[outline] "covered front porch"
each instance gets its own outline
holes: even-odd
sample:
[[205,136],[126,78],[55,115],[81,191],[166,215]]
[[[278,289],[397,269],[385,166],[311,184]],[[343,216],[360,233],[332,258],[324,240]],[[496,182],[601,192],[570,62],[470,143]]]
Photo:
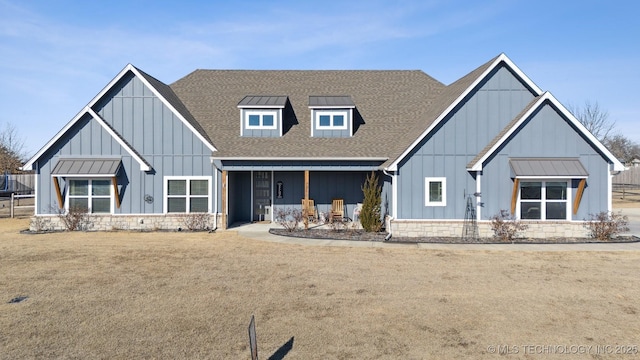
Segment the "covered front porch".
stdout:
[[223,223],[225,227],[240,223],[263,222],[273,222],[277,220],[278,212],[290,209],[302,210],[303,200],[313,200],[314,214],[319,219],[323,217],[327,218],[332,209],[332,204],[335,199],[342,199],[344,218],[353,219],[355,210],[363,201],[362,185],[372,170],[378,175],[379,183],[383,188],[382,203],[382,215],[384,216],[390,208],[390,184],[391,178],[378,171],[376,164],[359,165],[360,169],[354,169],[354,165],[350,166],[332,166],[332,168],[313,166],[300,170],[277,166],[270,168],[263,166],[256,166],[250,168],[222,164],[222,201]]

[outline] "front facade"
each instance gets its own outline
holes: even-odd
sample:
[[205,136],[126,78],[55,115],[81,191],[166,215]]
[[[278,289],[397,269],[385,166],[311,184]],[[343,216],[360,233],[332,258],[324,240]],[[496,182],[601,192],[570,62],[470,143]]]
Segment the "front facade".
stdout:
[[285,209],[300,208],[302,199],[313,199],[320,216],[330,211],[333,199],[344,199],[346,217],[351,218],[362,199],[361,187],[367,174],[376,172],[383,190],[382,203],[387,229],[394,236],[461,236],[464,219],[474,216],[483,236],[489,236],[489,219],[504,208],[530,225],[528,236],[584,236],[582,222],[589,214],[611,210],[611,176],[624,168],[550,93],[542,91],[503,54],[447,86],[419,71],[232,71],[198,70],[168,86],[129,64],[124,70],[24,166],[37,172],[36,219],[60,228],[55,215],[78,208],[88,209],[93,229],[177,229],[189,214],[207,214],[211,228],[255,221],[275,221]]

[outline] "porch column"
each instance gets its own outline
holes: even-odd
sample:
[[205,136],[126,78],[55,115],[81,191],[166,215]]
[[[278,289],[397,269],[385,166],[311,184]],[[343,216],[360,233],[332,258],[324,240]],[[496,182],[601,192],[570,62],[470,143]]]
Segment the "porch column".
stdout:
[[[304,173],[304,202],[305,206],[307,206],[309,199],[309,170],[305,170]],[[308,220],[308,216],[304,216],[304,222],[305,230],[307,230],[309,225]],[[303,209],[303,213],[304,211],[306,209]]]
[[222,170],[222,177],[221,181],[222,185],[221,184],[222,206],[221,212],[222,218],[222,228],[223,230],[227,229],[227,196],[228,198],[227,189],[227,172],[226,170]]

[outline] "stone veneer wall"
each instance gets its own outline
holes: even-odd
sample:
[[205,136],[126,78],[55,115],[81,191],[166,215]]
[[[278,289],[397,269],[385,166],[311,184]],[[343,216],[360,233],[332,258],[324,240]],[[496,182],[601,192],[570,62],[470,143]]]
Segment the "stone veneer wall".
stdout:
[[[128,230],[146,231],[165,230],[188,230],[185,222],[190,215],[188,214],[174,214],[170,215],[88,215],[86,220],[81,226],[80,230],[91,231],[105,231]],[[30,231],[60,231],[66,229],[61,219],[57,216],[33,216],[30,222]],[[207,214],[207,228],[212,229],[216,218],[215,214]],[[218,228],[222,228],[222,217],[217,215]]]
[[[464,221],[439,221],[387,220],[387,229],[391,229],[392,236],[397,237],[461,237],[464,224]],[[584,222],[554,221],[522,221],[522,223],[528,225],[528,229],[519,233],[517,237],[524,238],[584,238],[588,237],[588,231],[585,227]],[[494,235],[489,221],[481,221],[477,223],[479,236],[482,238],[488,238]]]

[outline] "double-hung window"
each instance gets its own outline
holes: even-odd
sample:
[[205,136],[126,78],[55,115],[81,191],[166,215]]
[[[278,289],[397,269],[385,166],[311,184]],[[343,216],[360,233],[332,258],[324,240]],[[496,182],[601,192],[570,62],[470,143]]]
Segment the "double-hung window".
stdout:
[[568,192],[570,188],[567,181],[530,181],[524,180],[520,182],[520,194],[519,198],[520,218],[527,220],[566,220],[568,212]]
[[183,213],[206,212],[210,212],[211,197],[210,182],[210,177],[167,177],[165,185],[165,208],[167,213]]
[[315,118],[316,124],[316,128],[320,130],[343,130],[347,129],[347,121],[348,115],[347,111],[325,111],[317,110]]
[[425,206],[446,206],[446,178],[442,177],[429,177],[425,179]]
[[68,179],[68,209],[82,209],[92,213],[112,213],[112,184],[110,179]]
[[245,110],[246,128],[249,129],[276,129],[277,127],[276,119],[277,119],[277,110]]

